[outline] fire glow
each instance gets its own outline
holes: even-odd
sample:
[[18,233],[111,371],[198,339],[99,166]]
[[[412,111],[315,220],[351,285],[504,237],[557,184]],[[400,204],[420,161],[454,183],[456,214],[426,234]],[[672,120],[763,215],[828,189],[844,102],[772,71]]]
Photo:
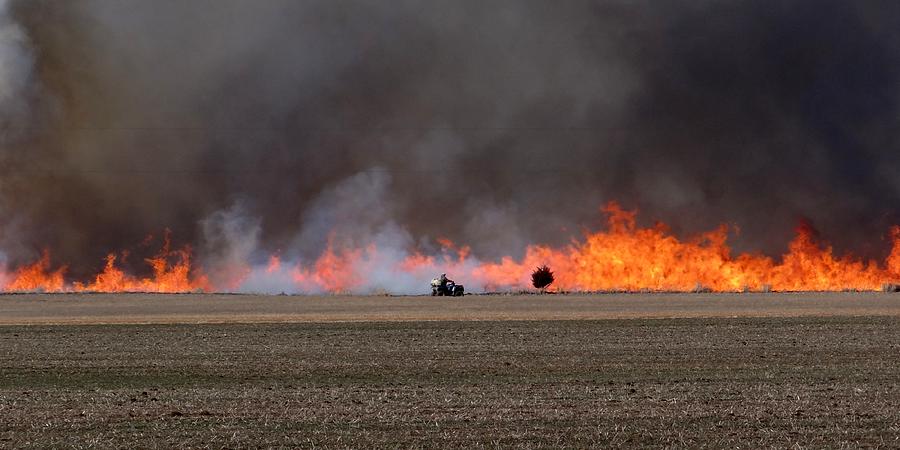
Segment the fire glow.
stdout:
[[391,289],[391,280],[407,280],[424,291],[428,281],[437,273],[447,273],[461,282],[485,291],[521,290],[529,288],[531,271],[541,265],[549,265],[557,275],[552,289],[563,291],[693,291],[699,289],[718,291],[808,291],[877,290],[900,279],[900,226],[890,229],[891,251],[883,263],[861,260],[851,255],[836,256],[829,245],[818,241],[809,227],[799,227],[785,254],[778,260],[758,254],[741,254],[733,256],[727,243],[728,227],[724,225],[686,240],[675,238],[664,225],[647,228],[637,227],[635,220],[636,212],[624,210],[614,202],[603,208],[608,218],[607,230],[592,232],[562,248],[534,245],[528,247],[522,260],[507,257],[489,263],[472,258],[468,247],[456,247],[451,241],[441,240],[442,252],[437,255],[381,248],[374,244],[359,248],[338,248],[330,241],[326,250],[314,261],[307,263],[288,263],[276,254],[258,268],[250,265],[228,272],[240,274],[221,285],[213,285],[202,267],[193,266],[190,246],[172,251],[167,237],[159,254],[144,260],[151,271],[151,276],[139,277],[127,273],[118,265],[119,255],[108,254],[103,270],[89,281],[65,281],[66,266],[53,266],[50,252],[44,252],[39,260],[6,273],[3,292],[249,292],[249,279],[286,279],[295,293],[399,293]]

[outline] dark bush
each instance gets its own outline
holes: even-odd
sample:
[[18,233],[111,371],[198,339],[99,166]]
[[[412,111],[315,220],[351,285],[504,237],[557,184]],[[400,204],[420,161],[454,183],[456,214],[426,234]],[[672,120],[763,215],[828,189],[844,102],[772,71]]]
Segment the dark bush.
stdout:
[[542,265],[535,270],[532,274],[532,283],[535,288],[543,290],[544,289],[551,284],[552,284],[555,278],[553,273],[547,265]]

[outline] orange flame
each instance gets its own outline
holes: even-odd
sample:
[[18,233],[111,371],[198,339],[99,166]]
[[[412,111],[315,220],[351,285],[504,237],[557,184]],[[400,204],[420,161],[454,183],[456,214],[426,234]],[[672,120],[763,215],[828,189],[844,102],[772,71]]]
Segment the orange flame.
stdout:
[[278,272],[281,268],[281,263],[280,256],[276,255],[272,255],[269,260],[269,263],[266,270],[267,273],[274,273]]
[[178,292],[239,289],[244,279],[251,276],[292,281],[299,292],[365,292],[376,289],[390,290],[393,283],[403,281],[411,285],[416,293],[436,274],[444,272],[467,286],[469,290],[529,289],[531,269],[547,264],[557,276],[552,289],[571,291],[607,291],[616,290],[689,291],[700,289],[717,291],[770,290],[779,291],[878,290],[885,284],[900,281],[900,226],[890,229],[891,250],[883,264],[858,259],[850,255],[837,257],[830,246],[818,240],[810,226],[800,226],[785,255],[777,260],[758,254],[733,255],[727,243],[729,228],[724,225],[690,239],[679,240],[662,224],[642,229],[636,225],[636,211],[625,210],[615,203],[609,203],[603,210],[607,216],[607,230],[585,233],[584,237],[560,248],[537,245],[528,246],[522,259],[507,257],[492,262],[481,262],[471,256],[469,247],[459,246],[446,239],[439,240],[442,250],[439,255],[380,249],[374,243],[360,248],[337,247],[332,235],[324,252],[308,265],[286,264],[278,254],[272,255],[267,264],[256,270],[249,263],[218,286],[213,286],[202,272],[191,266],[191,247],[171,251],[168,232],[159,254],[145,260],[152,270],[152,277],[140,278],[129,274],[117,265],[123,259],[109,253],[104,268],[91,282],[65,284],[65,266],[52,270],[48,251],[35,263],[16,269],[3,291]]
[[[316,286],[327,292],[341,293],[349,291],[362,283],[357,270],[353,270],[356,262],[363,258],[364,253],[363,249],[349,249],[335,250],[332,235],[329,239],[327,247],[323,253],[316,261],[311,270],[299,267],[295,269],[293,276],[296,283],[301,286]],[[376,252],[374,244],[370,244],[365,250],[370,254]]]
[[36,291],[57,292],[62,290],[64,286],[64,274],[67,268],[64,266],[54,271],[50,271],[50,258],[49,251],[44,250],[40,259],[33,264],[19,268],[14,274],[11,282],[3,289],[10,292],[29,291]]
[[530,246],[523,261],[519,262],[506,258],[495,264],[486,264],[483,268],[486,279],[498,285],[526,286],[525,275],[530,267],[547,264],[558,274],[555,288],[566,290],[630,290],[689,291],[702,288],[718,291],[761,290],[794,291],[807,290],[877,290],[884,284],[900,278],[900,230],[895,227],[892,233],[893,249],[883,269],[874,262],[865,263],[850,256],[834,257],[831,247],[817,243],[809,227],[801,227],[779,264],[762,255],[742,254],[733,258],[726,242],[728,229],[725,225],[684,242],[670,235],[664,226],[642,229],[635,226],[635,211],[623,211],[615,202],[604,208],[608,216],[608,231],[588,234],[583,242],[576,242],[564,249],[553,249],[541,246]]
[[192,274],[190,259],[192,254],[189,246],[179,250],[170,250],[170,242],[167,234],[162,248],[156,256],[145,260],[153,270],[153,276],[149,278],[139,278],[126,273],[116,265],[117,259],[115,254],[108,254],[103,271],[97,275],[93,281],[87,284],[76,282],[69,286],[64,283],[65,266],[54,271],[50,270],[49,252],[45,251],[41,259],[32,265],[26,266],[16,271],[11,282],[4,287],[4,291],[85,292],[175,292],[208,291],[210,287],[207,278],[201,274]]

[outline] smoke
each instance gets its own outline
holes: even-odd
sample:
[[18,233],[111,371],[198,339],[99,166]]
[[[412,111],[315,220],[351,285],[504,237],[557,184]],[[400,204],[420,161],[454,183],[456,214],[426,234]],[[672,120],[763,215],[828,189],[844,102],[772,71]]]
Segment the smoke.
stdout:
[[202,258],[202,265],[211,278],[211,282],[215,286],[231,290],[237,288],[233,280],[241,280],[245,275],[248,263],[258,262],[262,256],[259,252],[259,244],[260,224],[258,219],[247,216],[243,203],[236,203],[228,209],[215,212],[201,222],[203,239]]
[[[34,59],[28,37],[23,29],[10,14],[10,6],[8,0],[0,0],[0,148],[5,150],[0,152],[0,166],[14,166],[10,149],[19,143],[24,134],[22,127],[26,126],[31,116],[29,107],[33,98],[32,73]],[[0,196],[0,243],[5,244],[3,250],[18,250],[15,240],[10,239],[9,234],[19,226],[21,220],[14,209],[10,208],[7,196]],[[0,259],[5,267],[7,261],[7,255],[0,249]],[[0,177],[0,191],[4,188],[8,177]]]
[[7,126],[10,120],[23,113],[27,106],[27,92],[30,80],[33,58],[27,37],[22,29],[9,14],[9,0],[0,0],[0,116]]
[[[889,1],[788,0],[775,5],[749,1],[505,1],[479,2],[231,0],[85,1],[28,0],[0,2],[0,164],[0,246],[13,266],[33,260],[45,248],[77,278],[96,272],[108,252],[129,248],[168,227],[177,244],[194,244],[200,262],[214,280],[250,271],[240,290],[291,291],[289,263],[310,263],[330,244],[338,251],[378,242],[379,256],[360,269],[372,272],[371,289],[420,290],[422,282],[384,268],[416,252],[440,254],[439,237],[471,245],[474,257],[487,261],[504,255],[521,256],[527,243],[565,244],[583,228],[600,225],[599,206],[612,199],[642,210],[641,217],[670,224],[676,234],[691,234],[727,222],[739,225],[738,249],[781,254],[799,218],[809,218],[840,251],[852,250],[864,256],[883,256],[887,226],[900,221],[900,155],[897,132],[900,95],[900,7]],[[285,264],[270,272],[268,257],[279,254]]]

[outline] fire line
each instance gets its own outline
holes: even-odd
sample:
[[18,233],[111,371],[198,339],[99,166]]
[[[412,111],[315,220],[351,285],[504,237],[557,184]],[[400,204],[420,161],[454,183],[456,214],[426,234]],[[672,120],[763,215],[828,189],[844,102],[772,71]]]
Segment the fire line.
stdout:
[[[305,264],[286,261],[282,255],[272,255],[256,274],[263,277],[288,274],[298,293],[375,293],[369,276],[377,269],[394,275],[428,279],[437,270],[455,274],[469,285],[481,286],[485,290],[521,290],[529,288],[531,269],[543,265],[552,267],[557,276],[553,289],[565,291],[694,291],[699,289],[719,292],[738,291],[807,291],[878,290],[900,279],[900,226],[890,229],[891,250],[884,262],[864,261],[852,255],[836,256],[829,245],[818,241],[809,227],[799,227],[785,254],[777,260],[763,255],[746,253],[733,256],[727,241],[728,227],[723,226],[682,241],[672,235],[664,225],[641,229],[636,224],[636,211],[627,211],[612,201],[603,210],[607,216],[607,229],[589,233],[561,248],[538,245],[528,246],[522,259],[504,257],[497,261],[483,262],[473,257],[468,247],[457,247],[448,240],[439,240],[444,250],[440,255],[426,255],[416,251],[408,251],[400,257],[390,256],[374,244],[359,248],[337,248],[330,240],[326,250],[314,261]],[[35,263],[16,268],[5,275],[4,292],[194,292],[239,291],[245,277],[255,272],[249,261],[241,270],[232,270],[236,277],[218,285],[211,283],[205,268],[192,265],[192,249],[188,247],[172,250],[167,238],[158,254],[145,260],[153,275],[141,278],[127,273],[119,266],[116,254],[108,254],[103,270],[90,280],[65,281],[66,265],[53,266],[50,251],[45,251]]]

